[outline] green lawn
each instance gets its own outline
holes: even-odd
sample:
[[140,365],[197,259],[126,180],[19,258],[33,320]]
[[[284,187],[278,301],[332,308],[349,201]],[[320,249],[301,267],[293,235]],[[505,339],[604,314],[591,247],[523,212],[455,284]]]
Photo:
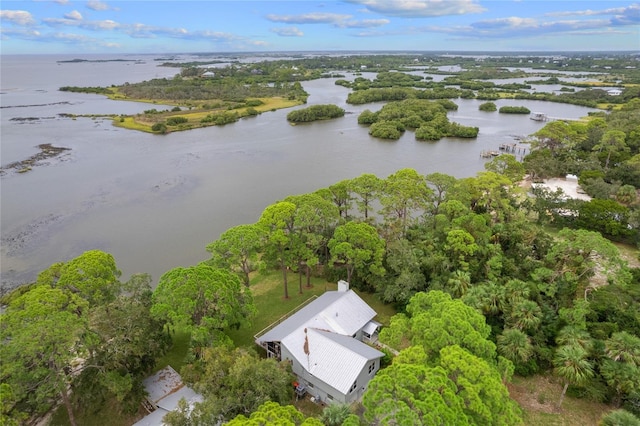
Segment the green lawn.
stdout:
[[[312,288],[306,288],[306,280],[303,276],[302,293],[300,293],[298,275],[290,272],[288,276],[288,288],[289,298],[285,300],[282,274],[278,271],[266,271],[253,276],[251,280],[251,287],[257,312],[256,316],[249,327],[243,327],[238,330],[232,330],[227,333],[238,347],[254,347],[254,335],[299,308],[301,304],[308,302],[310,298],[316,297],[329,290],[337,290],[337,283],[328,282],[322,278],[312,278]],[[356,292],[379,314],[375,319],[384,324],[388,324],[391,316],[396,312],[392,306],[384,304],[373,295]]]

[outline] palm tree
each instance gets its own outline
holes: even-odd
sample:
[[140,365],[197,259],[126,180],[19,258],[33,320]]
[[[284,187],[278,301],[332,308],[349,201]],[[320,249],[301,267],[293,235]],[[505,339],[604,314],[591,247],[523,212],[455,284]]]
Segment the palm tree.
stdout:
[[497,337],[497,348],[499,353],[511,361],[515,364],[524,364],[529,360],[533,353],[533,348],[529,336],[520,330],[511,328],[512,329],[505,329],[502,334]]
[[639,338],[624,331],[613,333],[612,335],[605,343],[606,355],[614,361],[629,363],[635,365],[636,367],[640,367],[640,338]]
[[450,292],[454,298],[460,298],[466,294],[471,284],[471,278],[470,273],[466,271],[456,270],[448,280],[447,284]]
[[594,374],[592,365],[588,359],[586,350],[580,346],[576,345],[567,345],[557,348],[554,359],[555,373],[563,379],[565,383],[560,400],[557,407],[560,408],[566,393],[569,384],[580,386],[584,385]]
[[560,346],[572,345],[576,345],[582,347],[585,351],[590,352],[592,348],[593,344],[593,340],[590,334],[585,330],[577,326],[571,325],[567,325],[561,329],[556,338],[556,343]]
[[349,405],[343,404],[330,404],[323,410],[321,420],[325,426],[340,426],[344,421],[351,413]]
[[640,426],[640,419],[633,414],[623,409],[617,409],[607,413],[600,419],[599,426]]
[[615,332],[610,338],[605,341],[605,353],[609,359],[604,359],[600,367],[601,374],[609,386],[616,390],[615,404],[619,406],[623,396],[636,390],[640,387],[640,338],[625,332]]
[[520,330],[532,330],[538,327],[541,321],[542,312],[539,306],[536,302],[529,300],[522,300],[513,307],[508,323],[512,324],[512,326]]

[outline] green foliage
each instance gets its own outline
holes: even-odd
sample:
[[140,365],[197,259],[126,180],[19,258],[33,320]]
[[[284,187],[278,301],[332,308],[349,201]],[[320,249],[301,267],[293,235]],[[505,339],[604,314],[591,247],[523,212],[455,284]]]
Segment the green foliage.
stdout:
[[406,308],[407,316],[401,316],[391,322],[390,326],[382,330],[380,334],[381,341],[397,349],[403,349],[410,345],[420,345],[429,359],[432,360],[438,357],[442,348],[455,344],[459,345],[473,354],[488,361],[494,360],[496,356],[496,345],[487,339],[491,331],[484,318],[477,310],[468,306],[458,299],[452,299],[448,294],[438,291],[431,291],[427,293],[418,293],[412,297]]
[[421,347],[413,346],[402,351],[391,366],[379,372],[371,382],[363,398],[365,420],[372,424],[461,424],[514,425],[522,423],[517,406],[509,397],[508,391],[501,381],[500,376],[493,366],[485,361],[472,355],[456,345],[443,347],[437,362],[431,363]]
[[264,102],[262,100],[258,99],[250,99],[245,102],[245,105],[248,107],[255,107],[259,106],[264,105]]
[[499,113],[516,114],[530,114],[531,111],[527,108],[522,106],[504,106],[499,108]]
[[378,118],[378,113],[375,113],[367,109],[367,110],[363,111],[358,117],[358,124],[365,125],[370,125],[376,122]]
[[245,286],[249,286],[249,274],[258,266],[258,254],[262,248],[264,236],[263,230],[255,224],[251,225],[240,225],[229,229],[220,235],[217,240],[207,245],[206,250],[213,254],[210,262],[213,266],[230,270],[238,274],[242,277]]
[[516,159],[514,155],[508,154],[501,154],[485,164],[485,169],[496,173],[505,175],[507,177],[514,183],[521,181],[523,179],[525,172],[525,168],[523,164]]
[[210,114],[201,120],[201,123],[212,123],[216,125],[223,125],[233,123],[239,120],[239,114],[235,111],[221,111],[214,113]]
[[253,412],[248,418],[243,415],[239,415],[235,418],[225,424],[228,426],[252,426],[275,425],[310,426],[323,426],[322,422],[314,418],[307,418],[294,407],[290,405],[283,406],[275,402],[267,402],[260,406],[258,410]]
[[164,134],[168,132],[167,126],[165,123],[161,122],[162,123],[156,123],[152,125],[151,129],[152,131],[157,133]]
[[176,126],[180,124],[187,123],[188,121],[189,120],[185,117],[179,116],[171,116],[173,117],[169,117],[166,121],[166,125],[171,126]]
[[9,386],[8,390],[15,405],[9,407],[3,406],[3,412],[8,413],[10,418],[17,419],[24,417],[23,411],[29,414],[42,414],[51,409],[59,397],[65,399],[69,417],[73,416],[72,408],[69,402],[68,387],[73,379],[71,374],[76,358],[84,354],[82,339],[88,324],[89,303],[78,295],[70,292],[63,288],[40,284],[14,300],[2,315],[0,323],[0,357],[2,364],[1,381]]
[[113,299],[120,290],[120,283],[118,279],[121,273],[117,268],[113,255],[97,250],[90,250],[66,263],[57,263],[39,274],[37,280],[38,284],[73,292],[89,302],[92,306],[107,302]]
[[588,354],[585,349],[580,346],[574,345],[566,345],[558,348],[554,356],[555,373],[565,381],[565,385],[559,402],[557,407],[561,407],[568,385],[571,384],[578,386],[584,386],[594,374],[592,363],[588,359]]
[[349,405],[343,404],[331,404],[323,409],[321,418],[321,422],[326,426],[339,426],[343,425],[346,419],[350,416],[351,412]]
[[450,123],[447,135],[452,137],[467,138],[476,138],[479,132],[479,127],[464,126],[454,122]]
[[82,93],[99,94],[108,95],[113,94],[113,90],[109,88],[99,87],[86,87],[68,86],[64,86],[59,88],[60,91],[67,92]]
[[382,264],[384,252],[384,241],[378,234],[376,229],[367,223],[348,222],[337,227],[328,243],[328,247],[331,254],[331,259],[334,264],[344,266],[347,272],[347,281],[351,282],[354,272],[361,279],[366,281],[370,276],[379,276],[384,274],[384,268]]
[[632,233],[628,226],[629,209],[613,200],[593,199],[580,205],[578,209],[578,217],[576,222],[576,226],[588,230],[600,232],[603,235],[614,238],[619,237],[623,237]]
[[216,333],[232,327],[237,327],[249,320],[255,312],[250,291],[243,286],[238,276],[229,271],[215,268],[201,264],[185,268],[180,267],[170,270],[161,277],[153,295],[153,302],[152,313],[158,318],[166,319],[173,324],[186,326],[190,328],[192,333],[192,345],[197,352],[199,346],[206,346],[217,338]]
[[618,409],[609,412],[603,415],[599,422],[599,426],[640,426],[640,419],[631,413],[623,409]]
[[335,105],[327,105],[315,105],[305,108],[296,110],[287,114],[287,120],[294,123],[307,122],[337,118],[345,115],[345,110]]
[[369,134],[372,136],[382,139],[396,140],[401,137],[405,129],[401,122],[397,121],[385,121],[373,123],[370,127]]
[[193,365],[186,366],[183,370],[183,378],[194,385],[195,389],[203,394],[205,399],[202,403],[197,404],[192,415],[199,419],[202,424],[214,424],[218,418],[229,420],[238,415],[255,412],[262,405],[270,401],[279,404],[285,404],[292,400],[293,394],[292,382],[294,377],[291,373],[290,366],[286,361],[279,363],[274,358],[259,358],[256,354],[240,348],[232,349],[225,347],[206,348],[201,358]]

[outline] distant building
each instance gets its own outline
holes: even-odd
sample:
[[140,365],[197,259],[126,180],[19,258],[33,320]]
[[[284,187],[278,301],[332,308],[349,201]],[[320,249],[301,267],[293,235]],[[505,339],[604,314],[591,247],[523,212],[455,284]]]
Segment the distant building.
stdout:
[[256,336],[256,343],[267,351],[267,356],[282,360],[286,359],[292,361],[292,369],[297,378],[297,386],[296,391],[300,394],[309,393],[313,398],[328,403],[349,403],[359,400],[373,377],[380,367],[380,360],[385,354],[363,342],[375,342],[380,324],[373,320],[377,313],[349,288],[349,284],[340,280],[338,291],[328,291],[269,330]]
[[612,89],[607,91],[607,94],[611,96],[618,96],[622,94],[622,90],[618,89]]
[[208,71],[204,73],[203,72],[202,77],[207,78],[212,78],[216,76],[215,72],[209,71]]
[[164,425],[162,420],[166,414],[178,408],[178,403],[183,397],[192,409],[196,402],[202,402],[204,397],[183,384],[181,377],[171,366],[168,366],[142,381],[148,396],[144,405],[149,414],[134,424],[133,426],[160,426]]

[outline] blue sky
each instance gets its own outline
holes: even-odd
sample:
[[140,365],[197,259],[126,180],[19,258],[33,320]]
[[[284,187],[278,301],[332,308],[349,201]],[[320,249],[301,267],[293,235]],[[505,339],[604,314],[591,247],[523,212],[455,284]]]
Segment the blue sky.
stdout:
[[625,1],[469,0],[360,0],[326,1],[301,0],[293,1],[219,1],[215,0],[171,1],[140,0],[136,1],[71,0],[3,1],[0,5],[1,53],[147,53],[289,51],[382,50],[465,51],[587,51],[640,50],[640,3]]

